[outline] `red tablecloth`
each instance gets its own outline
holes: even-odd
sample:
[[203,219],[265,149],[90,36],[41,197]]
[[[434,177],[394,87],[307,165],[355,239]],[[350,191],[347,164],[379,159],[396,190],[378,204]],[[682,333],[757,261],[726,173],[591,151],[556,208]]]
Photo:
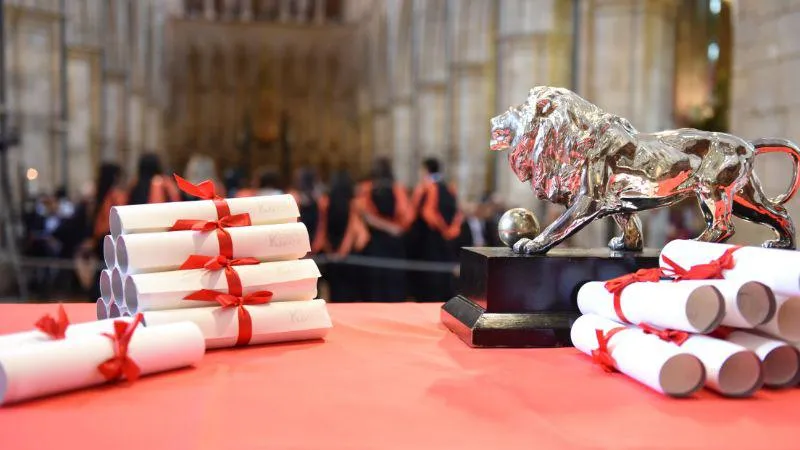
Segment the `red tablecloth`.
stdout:
[[[0,447],[4,449],[269,449],[487,449],[622,448],[795,449],[800,446],[800,389],[759,392],[755,399],[727,400],[705,391],[693,399],[675,400],[661,396],[619,374],[607,374],[574,349],[470,349],[439,324],[439,305],[403,304],[336,304],[329,306],[336,325],[325,342],[265,346],[209,352],[197,368],[145,377],[132,386],[116,385],[78,391],[0,409]],[[42,313],[56,309],[54,305],[1,305],[0,310],[0,333],[26,329]],[[92,320],[95,305],[66,305],[72,321]]]

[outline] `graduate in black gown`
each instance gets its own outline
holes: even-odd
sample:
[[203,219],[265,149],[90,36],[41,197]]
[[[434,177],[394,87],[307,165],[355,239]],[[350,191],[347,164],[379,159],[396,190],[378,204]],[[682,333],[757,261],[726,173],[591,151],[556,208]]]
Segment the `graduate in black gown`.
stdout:
[[299,209],[300,215],[300,220],[306,227],[309,233],[312,253],[318,253],[324,245],[323,230],[320,225],[322,218],[320,203],[320,196],[317,189],[317,179],[316,174],[312,168],[308,167],[301,167],[295,173],[293,186],[289,193],[294,197]]
[[[385,158],[380,158],[375,161],[370,179],[361,183],[359,187],[359,207],[370,234],[369,242],[364,253],[370,257],[402,260],[406,258],[404,235],[410,223],[411,213],[408,197],[405,187],[395,182],[390,161]],[[379,302],[397,302],[407,299],[406,274],[404,270],[374,267],[368,271],[368,300]]]
[[[419,251],[417,259],[430,262],[453,263],[458,261],[460,238],[462,236],[463,214],[459,211],[455,188],[445,181],[439,161],[434,158],[428,158],[423,163],[421,184],[415,189],[414,202],[416,211],[415,234],[410,244]],[[429,302],[445,302],[455,295],[456,281],[454,272],[435,272],[429,271],[420,273],[415,294],[418,301]]]
[[359,214],[355,193],[355,186],[348,172],[344,170],[340,170],[333,175],[329,194],[322,197],[320,203],[323,216],[322,224],[324,228],[324,251],[330,260],[329,264],[325,268],[325,277],[328,282],[330,291],[328,301],[333,302],[353,302],[362,301],[365,297],[366,286],[362,267],[340,262],[349,255],[362,253],[369,239],[369,233]]

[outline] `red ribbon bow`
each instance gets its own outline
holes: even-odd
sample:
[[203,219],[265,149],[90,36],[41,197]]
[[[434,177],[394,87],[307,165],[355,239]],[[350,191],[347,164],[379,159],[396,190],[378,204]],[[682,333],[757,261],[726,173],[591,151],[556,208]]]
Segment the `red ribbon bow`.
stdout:
[[642,323],[638,325],[645,334],[651,334],[656,336],[662,340],[669,342],[672,342],[680,346],[690,337],[689,333],[683,331],[668,329],[660,329],[645,323]]
[[598,348],[591,351],[591,355],[593,362],[601,366],[605,371],[610,373],[616,371],[615,361],[611,355],[608,346],[610,339],[619,332],[626,329],[626,327],[617,327],[610,330],[606,333],[599,329],[595,329],[598,344]]
[[63,305],[59,305],[57,320],[48,314],[42,317],[35,323],[35,327],[49,336],[53,339],[58,340],[64,339],[66,330],[70,324]]
[[248,344],[252,337],[252,319],[248,311],[243,307],[246,305],[265,304],[271,301],[273,293],[269,291],[259,291],[244,295],[235,295],[227,294],[212,290],[204,289],[188,295],[185,300],[212,301],[217,301],[223,308],[230,307],[237,307],[238,311],[238,334],[236,342],[236,346]]
[[197,269],[202,268],[213,271],[224,269],[230,295],[242,295],[243,289],[240,277],[237,272],[233,270],[233,266],[258,264],[261,262],[254,258],[245,258],[231,259],[223,255],[214,256],[190,255],[184,263],[180,266],[180,270]]
[[624,316],[621,305],[621,295],[623,290],[631,284],[639,282],[656,282],[660,280],[663,275],[663,270],[659,268],[651,268],[647,269],[640,269],[633,273],[624,275],[607,281],[604,285],[605,289],[614,295],[614,309],[619,319],[626,323],[631,322]]
[[184,219],[178,219],[169,231],[179,231],[192,230],[206,232],[216,230],[219,243],[219,253],[229,258],[233,258],[233,242],[229,233],[225,228],[232,227],[241,227],[250,226],[251,222],[249,214],[243,213],[244,214],[230,215],[216,221],[211,221]]
[[663,260],[674,274],[674,281],[685,280],[696,280],[719,279],[724,278],[722,271],[732,269],[735,265],[733,253],[741,248],[741,246],[735,246],[727,249],[720,257],[705,264],[694,265],[690,269],[686,270],[664,255],[661,256]]
[[189,195],[197,197],[204,200],[213,200],[217,212],[218,220],[231,215],[230,209],[225,199],[216,194],[214,183],[210,180],[204,181],[196,185],[183,178],[176,174],[173,174],[179,189]]
[[128,356],[128,347],[133,334],[143,317],[141,313],[138,313],[131,322],[122,321],[118,320],[114,322],[114,333],[102,333],[111,340],[114,348],[114,356],[110,358],[98,365],[98,369],[108,381],[117,379],[124,375],[127,380],[131,382],[136,381],[139,377],[141,373],[140,369],[136,363]]

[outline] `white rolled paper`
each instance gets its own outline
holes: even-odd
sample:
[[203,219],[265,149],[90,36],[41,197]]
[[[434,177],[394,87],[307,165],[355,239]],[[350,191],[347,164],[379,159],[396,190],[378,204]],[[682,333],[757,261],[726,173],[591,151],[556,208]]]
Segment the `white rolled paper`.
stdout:
[[[45,333],[37,329],[15,333],[0,335],[0,353],[23,346],[44,343],[53,341],[53,339]],[[81,336],[98,334],[113,331],[113,320],[98,320],[94,321],[71,324],[65,329],[65,337],[70,339]],[[124,319],[129,322],[132,319]]]
[[[721,325],[739,328],[752,328],[765,323],[772,319],[776,310],[776,301],[771,289],[762,283],[753,281],[725,280],[684,280],[675,283],[691,286],[713,286],[721,293],[725,304],[724,313]],[[663,281],[660,283],[674,283],[670,281]]]
[[776,298],[776,311],[771,320],[764,324],[757,327],[758,330],[789,342],[796,342],[800,341],[800,297],[791,297],[778,295]]
[[[252,337],[248,345],[319,339],[323,338],[332,326],[331,320],[324,300],[297,301],[245,306],[251,317],[252,323]],[[236,307],[206,307],[176,310],[154,311],[143,313],[145,322],[148,327],[183,321],[190,321],[197,325],[204,336],[206,348],[216,348],[231,347],[235,345],[239,331],[238,312]]]
[[[689,396],[702,387],[704,379],[704,368],[696,357],[683,351],[679,348],[652,335],[648,335],[633,326],[613,335],[608,344],[609,353],[615,362],[615,367],[622,373],[659,392],[676,397]],[[576,348],[587,355],[591,355],[592,351],[598,349],[596,330],[600,330],[605,333],[622,325],[611,320],[592,314],[588,314],[577,318],[571,329],[571,340]]]
[[[800,295],[800,254],[796,251],[760,248],[747,246],[736,250],[733,254],[734,267],[723,272],[724,278],[742,281],[757,281],[763,283],[772,289],[776,294],[795,295]],[[661,252],[661,267],[669,267],[663,260],[664,255],[688,271],[692,265],[705,264],[721,256],[732,245],[712,243],[689,240],[675,240],[666,244]]]
[[110,319],[114,319],[122,317],[121,316],[121,311],[119,306],[118,306],[113,302],[109,304],[109,311],[108,316]]
[[[218,215],[213,201],[209,200],[137,205],[117,206],[111,208],[110,221],[111,234],[116,237],[122,234],[149,233],[167,231],[174,225],[177,220],[218,220]],[[226,200],[232,215],[249,213],[252,225],[259,225],[296,222],[299,215],[299,209],[294,199],[290,194],[241,198],[234,198]]]
[[114,301],[114,297],[112,285],[112,270],[108,269],[105,269],[101,271],[99,279],[99,288],[101,297],[107,304]]
[[[39,345],[19,347],[11,351],[0,353],[0,404],[7,404],[104,383],[107,379],[98,371],[98,365],[115,356],[113,342],[103,335],[85,335],[73,338],[50,342]],[[156,327],[140,327],[133,333],[128,350],[128,355],[137,365],[143,375],[181,368],[195,364],[202,358],[205,350],[203,337],[196,324],[184,322]]]
[[[707,285],[700,286],[669,282],[642,282],[629,285],[623,290],[620,299],[621,308],[625,317],[634,324],[645,323],[659,327],[701,333],[712,331],[719,325],[724,315],[724,304],[722,296],[715,287]],[[590,282],[583,285],[577,293],[578,307],[583,314],[595,314],[616,321],[620,321],[615,311],[612,294],[605,289],[604,282]]]
[[[219,240],[216,232],[204,233],[190,230],[156,233],[121,235],[116,240],[118,266],[123,274],[150,273],[177,270],[191,254],[210,256],[220,255]],[[284,224],[226,228],[233,244],[233,258],[251,257],[263,261],[294,260],[304,257],[310,250],[310,242],[307,228],[301,223],[289,223]]]
[[119,307],[124,304],[124,283],[127,276],[123,274],[119,267],[115,267],[111,272],[111,282],[112,294],[113,302]]
[[735,397],[749,397],[763,385],[763,377],[760,359],[753,352],[743,347],[724,340],[702,335],[692,335],[679,348],[697,357],[704,365],[706,376],[706,387],[726,396]]
[[800,356],[794,347],[780,340],[772,339],[749,332],[743,331],[733,331],[724,340],[741,346],[754,352],[762,362],[762,366],[765,386],[776,388],[780,388],[793,386],[797,384],[800,373]]
[[111,269],[115,266],[116,262],[115,242],[113,237],[109,235],[106,235],[103,240],[103,251],[104,261],[107,269]]
[[[183,299],[188,295],[199,290],[208,289],[228,293],[228,286],[224,271],[210,271],[203,269],[188,270],[132,275],[127,278],[125,284],[125,300],[128,310],[132,313],[147,311],[215,306],[217,302],[207,302]],[[317,294],[317,282],[320,275],[319,269],[313,260],[303,260],[270,262],[253,265],[234,266],[242,284],[244,294],[267,290],[273,293],[272,302],[308,300],[314,299]]]
[[98,320],[103,320],[109,318],[109,306],[102,298],[98,298],[96,305],[96,315]]

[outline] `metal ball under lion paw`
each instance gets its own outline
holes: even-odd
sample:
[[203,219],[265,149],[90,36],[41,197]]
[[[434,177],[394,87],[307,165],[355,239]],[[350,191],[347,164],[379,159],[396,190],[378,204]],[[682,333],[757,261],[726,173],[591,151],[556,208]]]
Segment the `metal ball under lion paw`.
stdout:
[[504,244],[510,248],[513,248],[514,244],[523,238],[532,239],[536,237],[540,232],[540,227],[535,215],[530,211],[524,208],[514,208],[505,212],[501,217],[498,224],[498,231],[499,237]]

